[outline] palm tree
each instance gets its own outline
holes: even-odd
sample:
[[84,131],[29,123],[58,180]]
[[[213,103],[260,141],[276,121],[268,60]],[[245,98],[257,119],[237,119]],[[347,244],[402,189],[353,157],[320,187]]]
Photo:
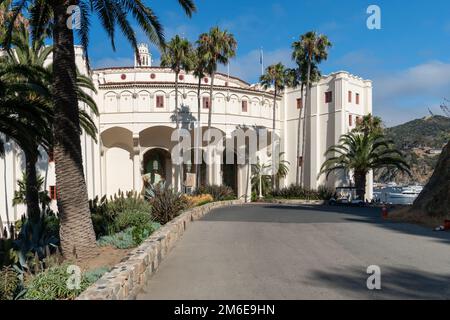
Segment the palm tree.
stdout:
[[328,58],[328,51],[332,45],[331,43],[325,35],[320,35],[313,31],[309,31],[300,37],[299,41],[294,42],[292,46],[294,51],[293,56],[297,63],[301,62],[300,69],[306,68],[306,91],[304,109],[304,130],[302,146],[303,146],[301,159],[303,160],[301,164],[300,182],[303,183],[306,144],[308,132],[308,130],[306,130],[307,120],[310,116],[311,111],[309,105],[311,93],[312,71],[314,69],[314,65],[317,65]]
[[384,135],[374,132],[370,132],[366,134],[359,132],[351,132],[341,136],[339,144],[330,147],[325,154],[328,158],[323,164],[319,176],[325,173],[328,177],[333,172],[337,170],[343,170],[346,174],[351,171],[353,174],[357,194],[361,201],[365,199],[366,176],[372,170],[376,171],[381,169],[394,170],[410,174],[410,170],[409,166],[403,159],[402,153],[396,149],[393,142],[386,139]]
[[[302,103],[299,110],[297,133],[297,156],[296,179],[296,185],[299,186],[302,182],[302,173],[301,169],[303,160],[302,156],[305,145],[305,139],[301,139],[306,137],[306,122],[304,90],[308,77],[308,62],[304,48],[294,42],[293,47],[292,59],[296,62],[297,66],[294,73],[293,87],[301,85],[300,95]],[[310,76],[310,89],[313,84],[319,81],[321,77],[321,73],[316,63],[311,61]]]
[[[117,25],[138,54],[137,39],[128,16],[130,12],[134,19],[152,42],[162,46],[164,42],[163,28],[152,9],[137,0],[117,1],[93,0],[61,1],[23,0],[15,4],[12,9],[12,16],[7,23],[8,29],[4,43],[5,47],[9,48],[14,23],[19,13],[28,8],[33,39],[39,37],[52,19],[53,57],[53,81],[55,116],[54,131],[54,151],[56,163],[56,177],[58,188],[58,208],[61,226],[60,230],[61,246],[64,256],[68,258],[88,258],[96,255],[96,239],[89,211],[87,190],[84,178],[81,148],[80,131],[80,121],[78,107],[77,87],[73,28],[68,28],[67,23],[72,17],[67,11],[69,5],[74,4],[80,8],[80,21],[78,35],[88,61],[88,49],[90,22],[90,13],[96,14],[111,41],[111,46],[115,49],[114,39]],[[196,10],[193,0],[177,0],[189,16]]]
[[[289,78],[291,71],[284,66],[280,61],[280,63],[268,66],[265,72],[260,78],[261,85],[267,90],[269,88],[273,88],[273,117],[272,134],[275,135],[276,125],[276,101],[278,96],[290,81]],[[272,172],[272,188],[275,189],[275,182],[276,172]],[[275,141],[272,137],[272,143]]]
[[39,202],[38,195],[35,165],[39,154],[38,147],[40,144],[47,151],[51,143],[51,133],[52,109],[48,102],[51,95],[44,83],[36,78],[44,78],[45,74],[40,69],[33,66],[9,64],[2,62],[0,65],[0,87],[4,88],[1,93],[2,98],[0,102],[1,109],[0,114],[0,131],[8,137],[14,140],[21,148],[25,155],[25,165],[28,178],[27,190],[27,213],[31,220],[36,221],[40,218]]
[[[197,119],[199,128],[198,127],[198,131],[199,137],[196,138],[201,141],[201,133],[202,135],[201,126],[201,83],[203,78],[204,78],[207,71],[206,66],[207,68],[207,61],[205,60],[200,47],[197,47],[193,53],[193,72],[194,76],[198,79],[197,92],[198,115]],[[200,151],[201,145],[197,145],[195,150],[196,154],[195,156],[196,162],[196,187],[199,188],[201,183],[201,175],[200,168],[202,160]]]
[[353,130],[353,131],[358,132],[360,132],[364,134],[374,133],[381,134],[383,133],[383,128],[382,121],[380,117],[375,117],[371,114],[370,114],[363,116],[358,122],[357,120],[356,126]]
[[[18,66],[31,67],[38,71],[38,77],[34,74],[21,79],[25,81],[31,81],[35,83],[40,81],[40,85],[44,87],[48,90],[44,95],[39,92],[41,98],[44,97],[48,105],[48,121],[46,126],[41,129],[40,135],[34,137],[34,147],[31,151],[27,148],[23,149],[25,156],[25,162],[26,166],[25,175],[27,184],[25,184],[26,196],[27,212],[32,221],[36,222],[41,217],[41,211],[39,207],[39,192],[40,188],[36,170],[36,163],[40,153],[37,147],[42,146],[47,152],[53,147],[51,146],[53,139],[52,126],[53,114],[51,90],[52,82],[52,63],[44,68],[44,63],[52,52],[52,46],[45,46],[46,32],[39,37],[30,42],[29,33],[25,23],[21,23],[15,30],[12,36],[11,43],[14,47],[14,51],[10,51],[5,63]],[[88,77],[77,74],[77,96],[80,102],[84,102],[92,110],[94,114],[98,116],[98,110],[94,100],[83,89],[96,91],[92,82]],[[85,132],[96,140],[97,130],[95,124],[86,110],[79,108],[80,123]],[[33,92],[27,97],[32,100],[36,97],[36,93]]]
[[206,69],[211,78],[210,85],[210,100],[208,116],[208,129],[211,129],[211,123],[213,104],[213,91],[214,81],[218,66],[218,64],[226,65],[229,61],[232,58],[236,55],[237,43],[233,35],[226,30],[221,30],[217,26],[210,29],[209,33],[205,33],[201,34],[199,40],[197,41],[200,52],[207,64]]
[[192,68],[192,46],[190,42],[186,39],[181,38],[178,34],[165,46],[161,59],[161,67],[170,67],[175,74],[175,108],[176,128],[179,129],[178,104],[178,93],[179,75],[181,71],[189,72]]

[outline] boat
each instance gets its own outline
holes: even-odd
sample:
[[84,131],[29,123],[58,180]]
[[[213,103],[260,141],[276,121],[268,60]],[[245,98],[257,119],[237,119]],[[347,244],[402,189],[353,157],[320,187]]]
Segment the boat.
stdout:
[[421,186],[407,186],[405,187],[387,187],[374,193],[375,198],[384,203],[397,204],[403,204],[408,205],[413,203],[417,198],[424,188]]

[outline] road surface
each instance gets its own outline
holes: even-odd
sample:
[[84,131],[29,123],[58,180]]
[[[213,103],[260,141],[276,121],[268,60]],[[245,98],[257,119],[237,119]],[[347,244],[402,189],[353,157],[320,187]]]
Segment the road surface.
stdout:
[[[246,205],[216,210],[202,220],[191,224],[183,237],[162,263],[159,270],[146,285],[137,299],[179,299],[200,300],[223,299],[380,299],[450,299],[450,234],[445,232],[434,232],[420,226],[387,222],[380,219],[380,209],[331,207],[269,205]],[[381,290],[367,290],[367,268],[372,265],[380,266],[381,272]]]

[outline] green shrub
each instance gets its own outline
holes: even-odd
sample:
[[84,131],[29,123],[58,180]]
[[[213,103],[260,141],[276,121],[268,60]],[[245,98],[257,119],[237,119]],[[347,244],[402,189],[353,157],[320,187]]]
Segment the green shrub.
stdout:
[[114,247],[118,249],[128,249],[137,247],[155,231],[160,228],[160,224],[153,222],[148,222],[148,223],[134,227],[129,228],[121,232],[116,233],[112,235],[106,236],[101,237],[97,242],[99,246],[110,246]]
[[[151,205],[143,198],[135,192],[122,193],[120,190],[118,194],[113,196],[109,199],[105,196],[100,199],[97,197],[89,202],[94,228],[97,238],[99,238],[103,236],[112,235],[117,232],[125,230],[127,227],[118,227],[116,219],[120,216],[118,224],[125,223],[126,225],[126,218],[122,213],[129,212],[145,214],[150,216],[151,212]],[[133,214],[134,218],[137,215]]]
[[105,274],[110,271],[110,268],[106,267],[100,267],[100,268],[89,271],[83,274],[83,276],[89,284],[93,284]]
[[126,230],[121,232],[106,236],[100,237],[98,241],[97,240],[98,245],[103,247],[106,246],[112,246],[119,249],[129,249],[135,247],[135,244],[133,239],[132,232],[133,228],[130,228]]
[[180,193],[175,192],[174,190],[164,184],[159,184],[155,186],[149,186],[146,191],[146,196],[150,203],[152,207],[152,215],[153,219],[163,225],[166,224],[181,214],[182,211],[189,207],[189,203],[187,199]]
[[148,223],[145,225],[140,225],[133,228],[132,232],[132,236],[135,246],[139,246],[141,244],[154,232],[161,227],[159,223]]
[[21,283],[18,273],[14,269],[10,267],[6,267],[0,270],[0,300],[12,300],[16,297],[19,292]]
[[26,283],[27,290],[23,298],[27,300],[39,300],[74,299],[90,285],[86,278],[82,277],[79,289],[68,289],[67,283],[71,274],[67,272],[68,265],[65,264],[60,266],[50,268],[30,278]]
[[26,292],[23,297],[24,299],[31,300],[49,300],[64,299],[73,300],[84,291],[92,284],[99,279],[102,275],[109,270],[106,268],[101,268],[82,274],[81,281],[79,289],[69,289],[67,285],[69,278],[72,274],[67,272],[68,264],[64,264],[62,265],[50,268],[30,278],[26,283]]
[[120,232],[132,227],[142,227],[150,223],[151,219],[150,212],[146,212],[130,210],[126,210],[118,214],[115,220],[115,231]]
[[215,202],[216,201],[223,201],[232,200],[236,199],[234,192],[231,188],[227,186],[208,185],[206,186],[202,186],[196,190],[195,194],[197,195],[201,195],[208,194],[212,196]]
[[271,195],[275,198],[289,199],[312,200],[329,200],[334,194],[333,190],[323,186],[319,187],[319,190],[315,190],[301,187],[302,186],[291,185],[289,187],[273,191]]

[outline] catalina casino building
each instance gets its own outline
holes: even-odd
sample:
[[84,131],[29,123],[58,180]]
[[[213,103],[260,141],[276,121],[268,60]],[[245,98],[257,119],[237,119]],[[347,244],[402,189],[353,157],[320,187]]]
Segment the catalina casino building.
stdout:
[[[91,77],[98,92],[90,92],[96,102],[100,113],[99,118],[89,111],[98,128],[97,142],[83,132],[81,137],[85,178],[90,198],[115,195],[119,190],[142,192],[145,177],[153,183],[163,181],[180,191],[184,190],[187,174],[196,172],[196,165],[184,164],[181,170],[174,163],[171,153],[176,143],[171,138],[176,126],[174,117],[175,105],[175,74],[169,69],[152,65],[152,58],[146,45],[142,43],[139,47],[142,64],[129,67],[111,67],[87,71],[82,49],[76,46],[76,61],[80,72]],[[372,112],[372,82],[350,74],[342,70],[322,77],[311,89],[311,111],[305,122],[310,138],[305,144],[303,185],[315,189],[322,185],[333,187],[348,186],[351,182],[351,175],[342,173],[318,176],[327,148],[338,143],[340,136],[353,129],[360,118]],[[266,128],[271,135],[273,116],[273,92],[231,76],[219,73],[215,77],[213,90],[212,127],[223,134],[224,140],[214,153],[212,163],[200,165],[201,184],[229,185],[239,198],[250,200],[251,190],[248,164],[228,164],[224,160],[226,152],[234,154],[237,150],[226,150],[226,140],[233,139],[233,132],[238,128]],[[280,187],[288,186],[296,182],[297,164],[297,143],[299,112],[304,100],[299,87],[286,89],[276,100],[276,134],[279,138],[281,158],[288,161],[289,173],[280,183]],[[12,198],[24,171],[23,153],[13,142],[6,143],[6,157],[0,161],[0,197],[5,200],[0,202],[1,221],[17,221],[26,211],[25,205],[12,206]],[[180,73],[178,94],[180,127],[192,132],[198,124],[198,79],[191,74]],[[57,188],[55,177],[53,157],[42,152],[37,167],[52,200],[52,207],[56,212]],[[210,77],[201,78],[200,102],[201,116],[200,126],[206,129],[210,104]],[[262,149],[257,148],[256,155],[262,163],[271,162],[270,146]],[[367,198],[372,199],[373,176],[369,173],[366,189]]]

